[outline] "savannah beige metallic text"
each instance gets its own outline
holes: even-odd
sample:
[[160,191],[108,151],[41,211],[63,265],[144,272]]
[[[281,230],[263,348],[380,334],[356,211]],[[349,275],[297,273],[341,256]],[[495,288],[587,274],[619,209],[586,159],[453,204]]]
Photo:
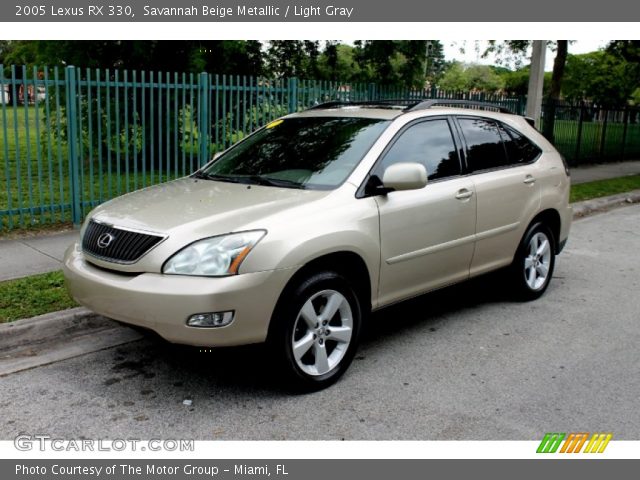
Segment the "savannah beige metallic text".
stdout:
[[275,361],[273,371],[303,389],[322,389],[338,379],[354,357],[363,324],[373,310],[498,269],[504,269],[514,294],[526,301],[542,296],[552,276],[555,258],[568,239],[571,217],[568,170],[557,150],[526,120],[499,107],[463,102],[425,100],[324,104],[271,122],[209,162],[191,176],[124,195],[95,208],[83,223],[80,242],[66,251],[64,270],[70,292],[78,302],[107,317],[156,331],[168,341],[198,346],[228,346],[266,342]]

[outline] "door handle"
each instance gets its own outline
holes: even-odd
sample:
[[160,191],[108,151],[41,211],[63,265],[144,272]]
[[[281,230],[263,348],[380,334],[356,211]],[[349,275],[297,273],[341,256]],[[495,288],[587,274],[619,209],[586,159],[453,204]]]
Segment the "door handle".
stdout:
[[523,181],[523,183],[528,184],[534,184],[536,180],[532,175],[527,175]]
[[465,188],[458,191],[455,196],[456,199],[462,200],[470,198],[473,194],[473,192]]

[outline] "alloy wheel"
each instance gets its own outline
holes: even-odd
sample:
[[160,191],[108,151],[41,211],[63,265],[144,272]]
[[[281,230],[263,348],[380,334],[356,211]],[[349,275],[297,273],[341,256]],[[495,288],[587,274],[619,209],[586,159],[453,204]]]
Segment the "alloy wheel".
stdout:
[[342,293],[331,289],[317,292],[305,301],[297,316],[293,330],[292,340],[292,352],[297,365],[304,373],[313,376],[318,376],[326,374],[336,367],[344,357],[350,345],[353,333],[353,313],[348,301]]

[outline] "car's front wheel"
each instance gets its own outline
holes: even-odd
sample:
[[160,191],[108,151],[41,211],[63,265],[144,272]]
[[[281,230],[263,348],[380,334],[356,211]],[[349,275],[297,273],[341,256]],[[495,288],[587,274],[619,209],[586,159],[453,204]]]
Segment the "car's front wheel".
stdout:
[[555,260],[554,240],[553,235],[549,228],[544,223],[536,223],[527,230],[519,247],[511,267],[511,278],[518,297],[523,300],[532,300],[538,298],[544,293],[548,286],[554,270]]
[[348,281],[338,273],[326,271],[309,275],[281,299],[272,320],[274,323],[269,340],[273,353],[279,361],[278,367],[291,385],[298,389],[309,390],[317,390],[331,385],[342,375],[352,361],[357,347],[362,319],[362,312],[359,299]]

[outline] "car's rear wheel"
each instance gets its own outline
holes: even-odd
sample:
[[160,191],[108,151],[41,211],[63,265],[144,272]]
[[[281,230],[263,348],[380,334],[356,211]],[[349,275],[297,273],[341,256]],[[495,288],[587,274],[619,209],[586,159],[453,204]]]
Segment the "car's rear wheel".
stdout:
[[358,297],[348,281],[338,273],[327,271],[310,275],[283,296],[272,320],[274,324],[268,340],[274,356],[279,360],[277,367],[290,385],[297,389],[314,390],[325,388],[333,383],[341,376],[351,363],[357,347],[362,319],[362,313]]
[[542,223],[535,223],[527,231],[519,247],[511,267],[511,280],[519,298],[523,300],[532,300],[540,297],[546,290],[552,277],[555,264],[555,254],[553,233]]

